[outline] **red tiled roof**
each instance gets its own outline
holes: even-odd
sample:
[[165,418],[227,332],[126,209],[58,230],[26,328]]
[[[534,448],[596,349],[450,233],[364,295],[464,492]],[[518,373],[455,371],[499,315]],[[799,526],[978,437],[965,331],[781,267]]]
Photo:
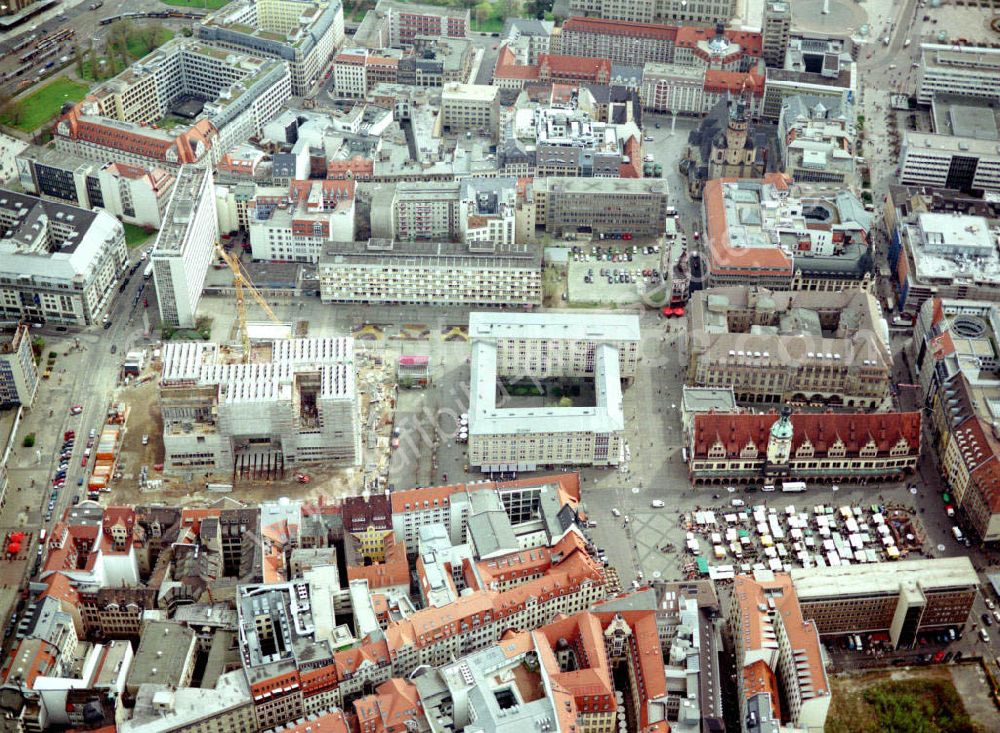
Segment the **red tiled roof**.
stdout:
[[[792,274],[792,258],[776,247],[732,248],[730,244],[726,211],[724,186],[739,180],[735,178],[720,178],[707,181],[703,193],[703,206],[706,224],[705,239],[709,248],[710,267],[714,272],[723,271],[728,274],[758,275],[763,271]],[[787,187],[787,179],[782,173],[770,173],[762,179],[762,183],[770,183],[783,189]]]
[[729,71],[717,69],[706,70],[703,86],[704,90],[710,92],[723,93],[727,92],[737,94],[747,90],[751,92],[755,97],[763,97],[765,89],[765,77],[754,72]]
[[[791,416],[793,431],[792,452],[807,441],[811,443],[817,456],[824,455],[838,439],[843,442],[848,456],[854,455],[872,439],[879,453],[887,453],[901,439],[908,443],[911,451],[919,450],[921,412],[869,413],[836,414],[832,413],[798,413]],[[753,444],[760,453],[766,453],[771,426],[778,420],[778,414],[720,413],[695,414],[693,432],[694,458],[706,458],[714,443],[721,441],[728,456],[738,455],[749,444]]]
[[[723,33],[727,40],[740,46],[743,55],[756,57],[760,57],[762,53],[762,37],[760,33],[751,31],[743,31],[731,29],[725,29]],[[679,47],[694,48],[698,42],[710,40],[716,36],[716,30],[711,27],[702,27],[684,26],[677,29],[675,45]]]

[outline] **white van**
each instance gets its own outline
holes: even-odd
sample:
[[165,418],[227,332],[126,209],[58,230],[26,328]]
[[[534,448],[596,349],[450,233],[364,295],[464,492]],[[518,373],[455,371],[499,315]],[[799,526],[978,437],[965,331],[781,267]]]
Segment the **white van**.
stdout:
[[959,527],[953,525],[952,532],[956,540],[961,542],[963,539],[963,534]]
[[764,492],[772,492],[776,491],[776,488],[774,484],[764,484],[762,488],[763,493]]
[[731,500],[731,505],[734,507],[744,507],[745,505],[745,501],[741,499],[735,498]]
[[665,502],[661,500],[653,500],[651,503],[651,507],[654,508],[661,508],[665,507]]

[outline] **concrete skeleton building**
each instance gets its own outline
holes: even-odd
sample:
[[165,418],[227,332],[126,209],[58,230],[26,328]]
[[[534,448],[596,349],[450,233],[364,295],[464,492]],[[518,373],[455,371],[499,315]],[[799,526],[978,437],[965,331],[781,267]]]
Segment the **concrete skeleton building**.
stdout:
[[737,402],[745,404],[803,404],[876,409],[888,399],[892,364],[887,327],[876,299],[865,291],[852,289],[835,292],[774,292],[756,286],[715,288],[696,292],[688,303],[688,385],[715,387],[732,386]]
[[215,250],[219,236],[212,171],[191,165],[181,168],[151,255],[154,279],[161,322],[165,325],[186,328],[195,327],[197,310],[209,266],[215,257]]
[[[616,465],[622,460],[624,420],[622,408],[622,380],[634,377],[638,353],[639,329],[636,316],[552,314],[527,315],[474,313],[470,315],[469,337],[472,343],[472,358],[469,415],[469,464],[486,471],[523,471],[547,464],[582,465]],[[549,406],[544,403],[552,397],[543,395],[532,408],[498,405],[498,379],[524,379],[552,380],[564,378],[593,380],[593,406]]]
[[30,407],[34,400],[39,382],[39,375],[35,363],[31,337],[28,326],[20,324],[9,331],[5,330],[0,333],[0,409],[5,409],[17,405]]
[[615,179],[564,177],[547,177],[534,180],[533,190],[536,226],[557,237],[571,232],[598,234],[631,233],[634,237],[657,237],[663,234],[667,215],[668,195],[667,182],[661,179]]
[[790,36],[792,19],[791,4],[790,0],[765,0],[762,33],[762,55],[766,65],[770,67],[783,67]]
[[0,315],[3,319],[81,326],[97,324],[108,310],[127,267],[128,260],[123,227],[112,215],[102,210],[91,210],[0,189]]
[[174,473],[190,471],[231,476],[283,475],[283,470],[318,461],[353,466],[361,462],[359,419],[351,338],[319,338],[264,341],[252,347],[249,362],[238,360],[236,352],[220,345],[200,342],[178,342],[165,345],[160,390],[160,403],[164,422],[165,470]]
[[702,280],[712,287],[754,284],[776,290],[802,290],[836,292],[849,288],[872,289],[874,285],[874,260],[870,240],[873,218],[856,196],[848,191],[841,191],[832,196],[797,197],[792,195],[788,179],[782,174],[769,174],[760,180],[715,179],[707,182],[703,192],[705,253],[696,259],[702,268]]
[[914,325],[912,349],[909,356],[918,377],[924,404],[928,405],[931,443],[937,454],[941,474],[946,483],[962,527],[972,538],[985,542],[1000,540],[1000,440],[998,436],[1000,393],[996,376],[1000,363],[1000,351],[997,346],[1000,335],[1000,307],[996,302],[935,298],[924,301]]
[[917,644],[917,635],[964,628],[971,616],[980,583],[978,576],[968,556],[945,558],[903,560],[892,563],[842,565],[836,567],[792,568],[790,576],[803,616],[814,624],[821,638],[841,637],[849,633],[872,634],[887,634],[894,648],[910,648]]
[[[264,124],[280,112],[292,92],[288,64],[275,59],[264,59],[218,48],[189,39],[173,39],[100,86],[60,118],[55,129],[56,149],[105,163],[110,160],[140,166],[159,165],[174,169],[184,164],[209,160],[216,163],[225,152],[261,132]],[[192,122],[166,130],[157,126],[170,113]]]
[[307,96],[325,71],[329,61],[344,41],[344,24],[341,0],[236,0],[204,17],[197,29],[198,38],[219,47],[279,59],[286,63],[290,71],[292,95]]

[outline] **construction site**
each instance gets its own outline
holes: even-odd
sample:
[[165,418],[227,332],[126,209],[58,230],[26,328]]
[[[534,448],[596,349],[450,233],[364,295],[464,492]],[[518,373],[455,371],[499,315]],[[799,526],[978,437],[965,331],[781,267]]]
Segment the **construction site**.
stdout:
[[[393,370],[386,367],[379,349],[357,348],[352,336],[310,335],[308,322],[282,323],[250,281],[238,260],[218,247],[219,258],[233,270],[237,317],[231,328],[212,329],[213,341],[179,340],[150,345],[145,351],[127,355],[114,401],[126,412],[115,423],[116,462],[109,472],[104,466],[89,479],[92,491],[104,490],[114,502],[149,501],[154,497],[169,501],[212,501],[234,489],[242,500],[264,500],[279,495],[301,498],[347,495],[386,485],[396,389]],[[268,321],[248,322],[246,301],[249,293]]]

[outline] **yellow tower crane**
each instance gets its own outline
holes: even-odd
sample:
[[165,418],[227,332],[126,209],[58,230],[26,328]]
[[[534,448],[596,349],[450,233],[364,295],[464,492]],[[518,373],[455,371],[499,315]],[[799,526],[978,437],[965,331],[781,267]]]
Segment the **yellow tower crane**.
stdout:
[[244,271],[239,259],[226,252],[217,242],[215,246],[219,255],[232,271],[237,303],[237,313],[243,350],[243,362],[249,362],[250,356],[250,339],[247,325],[245,295],[244,291],[248,292],[273,323],[281,323],[270,307]]

